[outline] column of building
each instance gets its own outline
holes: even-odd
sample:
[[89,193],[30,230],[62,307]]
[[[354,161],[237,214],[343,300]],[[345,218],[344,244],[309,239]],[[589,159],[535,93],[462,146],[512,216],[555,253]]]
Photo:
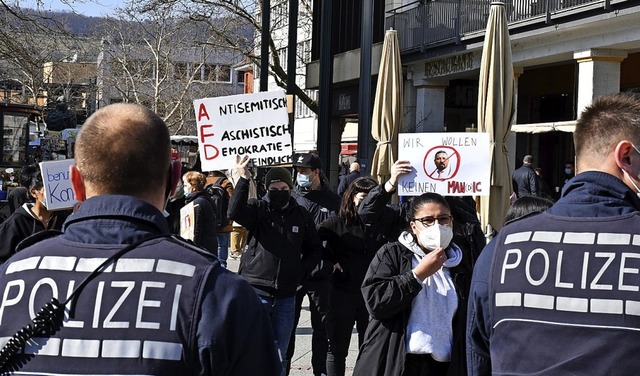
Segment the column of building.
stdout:
[[605,95],[620,92],[620,75],[621,63],[627,56],[627,52],[622,50],[608,49],[587,49],[589,50],[578,51],[574,53],[574,58],[578,64],[578,83],[577,112],[578,116],[595,98]]

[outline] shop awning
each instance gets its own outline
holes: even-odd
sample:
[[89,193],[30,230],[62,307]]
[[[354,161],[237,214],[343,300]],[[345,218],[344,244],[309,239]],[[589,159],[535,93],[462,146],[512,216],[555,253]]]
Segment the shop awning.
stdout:
[[176,135],[172,136],[170,136],[171,142],[174,143],[179,143],[192,144],[196,145],[198,144],[198,140],[197,136]]
[[511,126],[511,131],[515,132],[524,133],[542,133],[555,131],[568,132],[572,133],[575,129],[576,121],[572,120],[572,121],[555,122],[543,123],[521,124],[515,124]]

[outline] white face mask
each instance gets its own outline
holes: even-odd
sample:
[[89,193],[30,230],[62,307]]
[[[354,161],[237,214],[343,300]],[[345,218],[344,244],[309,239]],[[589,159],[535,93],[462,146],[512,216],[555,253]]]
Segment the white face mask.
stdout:
[[453,237],[453,229],[449,226],[445,226],[435,223],[434,225],[426,227],[423,226],[423,229],[419,232],[418,237],[418,243],[423,247],[431,251],[435,250],[435,249],[440,247],[444,249],[448,247]]
[[636,194],[640,199],[640,189],[636,183],[635,182],[633,178],[624,170],[622,170],[624,174],[628,176],[629,180],[632,184],[636,190]]
[[[640,199],[640,189],[631,176],[624,170],[622,170],[625,175],[627,175],[627,176],[632,184],[636,190],[636,194]],[[635,145],[632,144],[632,146],[636,152],[640,154],[640,150],[637,149]]]

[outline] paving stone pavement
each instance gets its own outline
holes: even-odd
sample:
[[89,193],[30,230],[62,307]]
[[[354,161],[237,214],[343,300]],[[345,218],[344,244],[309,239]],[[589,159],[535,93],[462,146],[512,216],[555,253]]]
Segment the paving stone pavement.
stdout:
[[[311,364],[311,340],[312,332],[308,301],[305,297],[302,308],[300,321],[296,330],[296,345],[291,367],[290,376],[313,376],[313,372]],[[351,376],[358,352],[358,343],[357,333],[354,325],[348,356],[346,362],[346,376]],[[239,260],[229,257],[228,262],[228,269],[237,272],[239,265]]]

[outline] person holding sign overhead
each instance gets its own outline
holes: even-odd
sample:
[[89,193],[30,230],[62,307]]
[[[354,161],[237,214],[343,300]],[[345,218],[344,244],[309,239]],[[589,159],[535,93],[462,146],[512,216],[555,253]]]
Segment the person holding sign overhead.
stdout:
[[4,262],[14,253],[18,244],[27,237],[38,232],[50,229],[60,230],[64,222],[65,218],[69,215],[69,211],[49,211],[45,203],[45,197],[43,180],[40,168],[37,164],[27,166],[23,168],[22,172],[24,183],[28,190],[28,193],[32,202],[26,203],[16,209],[13,214],[0,225],[0,261]]
[[282,374],[286,372],[287,362],[286,355],[290,336],[294,326],[296,290],[319,263],[321,255],[321,248],[314,221],[309,212],[297,203],[290,195],[293,184],[291,174],[288,170],[280,167],[271,168],[266,174],[265,182],[268,192],[262,199],[248,199],[250,172],[248,166],[249,156],[236,156],[236,163],[232,171],[233,177],[237,183],[229,204],[228,217],[245,227],[249,233],[248,242],[242,257],[238,273],[249,281],[259,296],[271,319],[271,327],[275,335],[282,361]]

